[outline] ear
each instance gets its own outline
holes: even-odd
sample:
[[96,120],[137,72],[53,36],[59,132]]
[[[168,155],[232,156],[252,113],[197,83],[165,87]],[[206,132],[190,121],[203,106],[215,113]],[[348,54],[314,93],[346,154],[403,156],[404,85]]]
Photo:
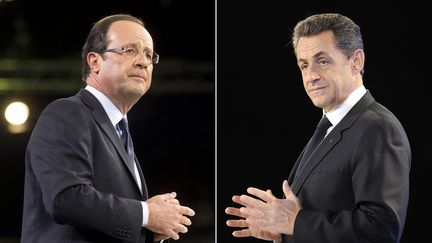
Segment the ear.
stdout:
[[364,68],[365,56],[364,52],[362,49],[358,49],[356,50],[355,50],[352,56],[352,70],[354,74],[360,73],[363,69]]
[[97,74],[98,73],[100,69],[100,65],[102,60],[100,59],[102,58],[100,54],[93,52],[89,52],[87,55],[87,62],[91,71],[92,72]]

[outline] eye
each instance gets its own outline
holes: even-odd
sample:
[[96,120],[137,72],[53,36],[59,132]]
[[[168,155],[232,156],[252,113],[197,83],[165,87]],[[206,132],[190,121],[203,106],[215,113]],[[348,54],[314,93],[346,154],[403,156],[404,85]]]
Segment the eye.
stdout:
[[152,60],[152,58],[153,54],[146,51],[145,50],[144,54],[147,60]]
[[136,56],[138,51],[137,48],[131,47],[126,47],[124,51],[125,55],[132,56]]
[[303,71],[307,69],[308,65],[306,63],[302,63],[304,64],[299,65],[300,70]]
[[328,65],[329,63],[330,62],[326,59],[321,58],[321,59],[318,60],[318,63],[323,66],[324,65]]

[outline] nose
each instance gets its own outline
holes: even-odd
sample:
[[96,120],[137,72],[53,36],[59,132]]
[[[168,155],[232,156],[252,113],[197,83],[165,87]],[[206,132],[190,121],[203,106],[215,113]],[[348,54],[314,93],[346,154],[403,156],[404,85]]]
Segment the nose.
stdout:
[[315,67],[311,66],[306,70],[304,70],[302,76],[303,76],[303,80],[307,83],[311,82],[314,83],[320,79],[320,76],[318,72],[314,70],[314,68]]

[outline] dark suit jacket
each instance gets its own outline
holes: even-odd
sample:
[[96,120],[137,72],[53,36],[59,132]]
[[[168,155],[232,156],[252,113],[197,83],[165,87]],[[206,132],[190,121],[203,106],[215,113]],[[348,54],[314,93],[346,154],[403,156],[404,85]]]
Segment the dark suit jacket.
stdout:
[[143,175],[138,162],[138,169],[141,175],[143,195],[140,191],[138,186],[133,177],[131,168],[127,168],[127,156],[124,148],[113,126],[99,101],[89,92],[83,89],[76,95],[68,98],[56,100],[47,106],[40,116],[31,136],[27,147],[25,169],[25,183],[21,243],[29,243],[116,242],[145,242],[146,237],[152,238],[147,230],[142,227],[142,207],[140,201],[147,200],[147,191]]
[[289,183],[293,191],[299,199],[303,208],[299,213],[295,222],[293,236],[283,235],[284,242],[307,243],[339,243],[372,242],[380,243],[393,242],[399,242],[404,226],[409,196],[409,174],[411,159],[411,152],[407,137],[401,124],[391,112],[375,101],[368,91],[361,99],[324,139],[322,143],[311,157],[304,169],[294,181],[294,176],[303,152],[299,157],[289,177]]

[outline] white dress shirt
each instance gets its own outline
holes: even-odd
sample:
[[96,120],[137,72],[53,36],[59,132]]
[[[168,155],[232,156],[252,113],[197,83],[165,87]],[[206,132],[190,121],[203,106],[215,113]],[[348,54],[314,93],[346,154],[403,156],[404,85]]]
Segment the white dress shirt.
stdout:
[[330,111],[326,113],[323,109],[323,114],[327,117],[332,124],[332,126],[328,128],[326,135],[337,125],[352,108],[366,93],[366,89],[364,85],[362,85],[357,88],[339,105],[334,108]]

